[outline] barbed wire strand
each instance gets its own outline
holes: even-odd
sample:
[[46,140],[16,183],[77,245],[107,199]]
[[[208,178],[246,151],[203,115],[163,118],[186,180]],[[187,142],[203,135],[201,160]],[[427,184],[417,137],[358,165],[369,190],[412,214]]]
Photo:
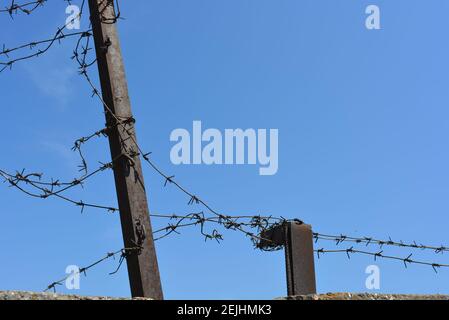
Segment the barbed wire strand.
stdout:
[[110,275],[117,273],[121,266],[124,259],[132,254],[137,254],[142,249],[138,247],[132,248],[123,248],[117,251],[108,253],[103,257],[96,261],[85,267],[80,268],[75,272],[67,275],[59,280],[55,281],[48,285],[44,292],[51,290],[56,293],[56,286],[61,285],[67,280],[77,275],[83,274],[87,277],[87,271],[112,258],[115,258],[120,253],[120,260],[117,269],[113,272],[110,273]]
[[449,268],[449,264],[445,264],[430,262],[423,261],[411,259],[412,255],[410,253],[407,257],[403,258],[397,256],[387,255],[383,254],[383,251],[376,252],[372,252],[355,249],[352,247],[345,249],[339,249],[335,250],[322,248],[313,251],[316,252],[318,259],[320,259],[322,255],[329,253],[345,253],[349,260],[352,254],[357,254],[368,255],[374,257],[375,262],[379,258],[400,261],[402,261],[406,269],[409,264],[416,264],[420,265],[429,266],[433,268],[436,273],[438,268]]
[[[401,261],[406,269],[409,265],[420,265],[432,267],[435,273],[438,273],[438,269],[443,268],[449,268],[449,264],[445,264],[412,259],[412,253],[405,257],[396,256],[384,254],[383,250],[376,252],[354,249],[354,246],[346,249],[328,249],[322,248],[314,250],[318,259],[327,254],[345,254],[349,260],[353,254],[367,255],[373,257],[375,262],[378,259],[383,259],[397,261]],[[117,273],[126,257],[135,252],[137,252],[142,248],[136,247],[137,248],[121,249],[115,252],[107,253],[107,255],[86,267],[80,268],[74,273],[68,275],[61,279],[51,283],[44,291],[48,291],[52,289],[56,293],[56,286],[61,284],[67,280],[74,276],[83,274],[87,277],[87,271],[105,261],[121,253],[119,264],[115,271],[108,274],[112,275]],[[154,217],[178,219],[178,223],[169,227],[160,229],[155,231],[154,234],[164,231],[170,231],[165,235],[156,239],[153,241],[158,241],[178,228],[184,226],[188,226],[195,225],[199,223],[203,226],[205,221],[217,222],[216,217],[212,218],[203,218],[200,213],[193,213],[185,216],[171,215],[151,215]],[[193,219],[202,222],[194,222],[182,224],[180,223],[185,219]],[[206,240],[210,238],[210,235],[204,233]],[[253,218],[251,217],[240,217],[243,218]]]
[[[66,21],[66,23],[58,28],[53,37],[42,40],[36,41],[31,42],[17,46],[13,48],[8,48],[4,43],[0,52],[0,57],[5,56],[10,60],[4,61],[0,61],[0,66],[4,66],[0,68],[0,74],[7,69],[12,69],[13,65],[19,61],[28,60],[40,56],[48,51],[52,48],[55,43],[61,43],[61,41],[65,39],[83,35],[86,31],[78,32],[80,31],[64,33],[68,26],[70,24],[81,18],[83,14],[83,10],[85,9],[85,1],[87,0],[82,0],[79,13],[73,17],[70,21]],[[34,53],[26,54],[13,59],[9,59],[9,55],[17,51],[22,50],[27,48],[32,49],[37,48]],[[47,45],[43,48],[38,48],[41,45]]]
[[425,250],[431,250],[437,253],[441,253],[448,252],[449,248],[443,245],[439,246],[431,246],[422,244],[418,244],[415,240],[411,243],[407,243],[402,241],[393,241],[390,236],[388,240],[382,240],[371,237],[355,237],[343,235],[331,235],[318,233],[314,233],[313,236],[316,241],[320,240],[324,240],[333,241],[338,245],[347,242],[351,242],[359,244],[372,245],[378,245],[382,248],[384,246],[392,246],[406,248],[411,248]]
[[29,15],[39,8],[44,6],[44,4],[48,1],[46,0],[40,0],[32,1],[24,3],[17,3],[16,0],[11,0],[9,5],[4,8],[5,9],[0,9],[0,13],[6,13],[12,18],[14,17],[12,16],[21,12],[26,14]]

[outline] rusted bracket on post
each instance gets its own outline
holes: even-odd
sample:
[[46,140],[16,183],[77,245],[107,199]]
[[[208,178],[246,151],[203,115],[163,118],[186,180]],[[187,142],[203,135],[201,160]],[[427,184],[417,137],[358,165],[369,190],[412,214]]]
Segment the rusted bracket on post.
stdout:
[[287,290],[289,296],[312,294],[316,294],[316,284],[314,262],[313,239],[313,234],[311,226],[298,221],[287,221],[282,224],[264,232],[260,235],[262,239],[259,244],[259,248],[269,248],[275,246],[283,246],[285,251],[286,267]]

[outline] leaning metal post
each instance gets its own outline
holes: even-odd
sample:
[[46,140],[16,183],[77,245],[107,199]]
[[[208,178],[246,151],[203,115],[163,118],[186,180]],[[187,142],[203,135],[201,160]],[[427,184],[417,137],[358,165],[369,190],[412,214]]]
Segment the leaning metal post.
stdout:
[[[145,187],[134,125],[134,119],[132,114],[123,60],[120,47],[119,39],[115,24],[116,18],[113,0],[89,0],[92,28],[94,37],[102,94],[105,106],[106,124],[111,128],[108,135],[113,163],[113,168],[121,222],[124,244],[126,248],[139,248],[138,254],[127,254],[126,256],[131,293],[133,297],[148,297],[159,300],[163,300],[163,295],[155,247],[153,238]],[[124,120],[128,124],[123,124]]]

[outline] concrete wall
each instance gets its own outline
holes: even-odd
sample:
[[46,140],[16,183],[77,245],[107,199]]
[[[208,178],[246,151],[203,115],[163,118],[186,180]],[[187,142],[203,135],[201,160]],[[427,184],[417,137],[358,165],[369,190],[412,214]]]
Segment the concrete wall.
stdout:
[[[344,293],[330,293],[324,294],[278,298],[277,300],[449,300],[449,296],[445,295],[404,295],[390,294]],[[0,300],[128,300],[128,298],[91,297],[86,297],[74,295],[65,295],[50,293],[22,292],[16,291],[0,291]],[[141,300],[152,300],[150,299],[138,299]]]
[[[64,295],[52,293],[29,292],[13,291],[0,291],[0,301],[9,300],[130,300],[127,298],[121,298],[99,297],[88,297],[73,295]],[[138,299],[141,300],[152,300],[150,299]]]
[[329,293],[325,294],[312,295],[300,296],[296,296],[290,297],[280,298],[280,300],[449,300],[449,296],[445,295],[411,295],[389,294],[379,294],[357,293]]

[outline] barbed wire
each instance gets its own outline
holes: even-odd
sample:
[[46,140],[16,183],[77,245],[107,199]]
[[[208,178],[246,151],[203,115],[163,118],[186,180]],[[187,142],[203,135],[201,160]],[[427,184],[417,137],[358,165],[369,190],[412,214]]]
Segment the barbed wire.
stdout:
[[[200,225],[201,234],[205,237],[205,241],[210,240],[215,240],[218,242],[224,238],[216,229],[209,233],[205,231],[205,225],[207,222],[222,225],[227,229],[237,230],[240,231],[244,226],[248,226],[252,228],[267,228],[275,224],[270,221],[271,217],[238,216],[232,217],[233,223],[224,222],[218,217],[206,217],[203,212],[182,215],[152,214],[150,216],[154,218],[160,218],[174,220],[177,222],[169,224],[165,227],[158,229],[153,232],[154,240],[156,242],[168,236],[173,233],[179,234],[178,229]],[[56,287],[72,277],[83,274],[87,277],[87,271],[100,264],[120,254],[120,258],[118,266],[114,272],[108,273],[112,275],[118,272],[124,260],[132,254],[140,254],[141,247],[126,249],[121,249],[117,251],[108,253],[103,257],[86,267],[81,268],[77,271],[66,276],[59,280],[55,281],[48,285],[44,292],[51,290],[56,291]],[[161,233],[163,235],[156,236]],[[184,223],[184,221],[189,221]]]
[[13,65],[18,62],[41,56],[48,51],[57,43],[61,43],[62,40],[73,37],[79,36],[85,33],[87,31],[64,33],[62,28],[58,28],[58,29],[53,37],[42,40],[26,43],[13,48],[8,48],[4,43],[0,52],[0,56],[6,56],[8,59],[10,54],[16,51],[28,48],[33,51],[37,46],[44,44],[46,45],[44,48],[35,50],[34,52],[13,59],[9,59],[5,61],[0,61],[0,73],[8,69],[12,69]]
[[[215,229],[210,233],[205,232],[205,224],[208,223],[218,224],[228,230],[238,231],[250,237],[256,247],[261,238],[259,234],[286,220],[282,218],[267,216],[254,215],[250,216],[227,216],[223,215],[208,217],[202,212],[183,215],[170,215],[150,214],[151,217],[164,218],[171,220],[177,220],[177,223],[168,223],[166,227],[159,229],[154,233],[167,232],[159,238],[164,238],[173,233],[178,233],[179,229],[186,227],[200,225],[201,234],[207,239],[223,240],[223,235]],[[42,175],[38,173],[30,173],[28,174],[23,171],[12,174],[0,170],[0,174],[11,186],[32,197],[46,199],[53,196],[73,204],[81,208],[81,213],[86,208],[93,208],[106,210],[111,213],[120,211],[118,208],[80,201],[79,202],[61,194],[69,189],[82,184],[89,178],[113,166],[112,162],[103,165],[98,169],[82,178],[69,182],[60,182],[56,180],[51,180],[51,182],[41,182]],[[19,184],[21,183],[29,185],[42,192],[40,193],[34,193],[27,190]],[[279,250],[279,247],[271,247],[265,251]],[[51,189],[55,186],[64,186],[57,190],[49,189],[49,185]],[[254,233],[244,229],[247,227],[255,230]],[[242,219],[248,219],[248,222],[241,222]],[[188,223],[183,224],[187,219]]]
[[[25,44],[8,50],[4,45],[0,55],[6,56],[15,51],[26,48],[33,48],[40,44],[49,44],[46,48],[40,49],[35,53],[11,60],[5,63],[0,63],[6,67],[11,66],[16,62],[38,56],[49,50],[54,43],[68,37],[79,37],[72,57],[78,64],[80,75],[83,75],[92,90],[92,96],[96,96],[105,108],[106,112],[111,116],[115,123],[90,135],[76,140],[72,150],[77,151],[81,158],[80,171],[85,172],[81,178],[76,178],[69,182],[61,182],[57,180],[46,182],[40,181],[42,174],[32,173],[25,175],[24,171],[13,174],[0,170],[0,175],[12,186],[17,188],[26,194],[38,198],[47,198],[54,196],[81,207],[82,213],[86,207],[102,209],[112,212],[117,212],[117,208],[74,200],[62,195],[62,193],[76,186],[82,186],[86,180],[107,169],[113,168],[113,162],[105,164],[88,174],[88,165],[81,148],[83,144],[98,136],[107,136],[112,126],[119,126],[127,132],[134,129],[133,126],[128,128],[126,126],[135,122],[134,118],[121,119],[115,115],[103,99],[100,93],[88,74],[88,69],[96,63],[96,58],[87,63],[87,55],[92,49],[90,45],[92,34],[92,30],[64,34],[62,31],[66,25],[59,29],[53,38]],[[162,177],[164,186],[171,185],[175,186],[177,190],[188,196],[188,204],[199,204],[212,213],[220,220],[224,220],[224,224],[233,225],[233,217],[225,215],[214,209],[211,205],[175,180],[175,176],[164,173],[150,157],[151,152],[145,153],[135,140],[138,151],[131,150],[123,155],[131,161],[134,156],[141,156],[144,160],[158,175]],[[448,247],[442,246],[438,247],[412,243],[395,242],[391,240],[382,240],[366,237],[361,238],[349,237],[343,235],[335,236],[314,233],[315,239],[336,241],[337,244],[349,241],[359,243],[385,245],[433,250],[438,253],[449,251]],[[33,1],[20,5],[13,1],[9,7],[3,11],[9,10],[9,12],[32,6],[33,8],[41,6],[46,0]],[[115,0],[115,7],[118,13],[112,18],[101,18],[104,23],[116,23],[120,16],[119,0]],[[34,193],[26,190],[19,185],[20,181],[37,189],[41,193]],[[83,0],[78,18],[81,17],[85,4],[85,0]],[[278,223],[285,219],[281,218],[270,217]],[[29,177],[36,177],[40,180],[33,180]],[[55,191],[54,187],[63,187]],[[248,234],[252,237],[257,238],[254,234]],[[133,135],[129,136],[134,140]],[[114,3],[109,0],[108,3]],[[70,0],[65,1],[70,3]]]
[[[187,198],[187,205],[200,205],[205,211],[180,215],[150,214],[150,217],[170,220],[167,225],[153,232],[154,242],[176,234],[186,228],[197,226],[205,241],[210,240],[220,241],[224,239],[219,227],[241,233],[250,238],[256,248],[261,248],[257,245],[262,240],[271,242],[271,239],[262,239],[261,234],[291,220],[269,215],[233,215],[224,214],[176,179],[174,175],[167,174],[151,157],[152,152],[145,152],[134,137],[135,119],[131,116],[125,118],[117,116],[104,100],[99,90],[89,74],[89,69],[97,63],[96,57],[90,58],[89,53],[93,51],[92,42],[93,35],[91,25],[86,31],[66,32],[67,24],[59,28],[53,37],[9,48],[4,45],[0,51],[0,57],[6,57],[7,61],[0,61],[0,73],[13,66],[17,62],[41,56],[57,43],[61,43],[64,39],[73,38],[77,40],[71,59],[77,63],[79,73],[85,80],[92,93],[92,97],[98,99],[104,109],[107,119],[105,128],[77,139],[72,148],[81,158],[79,169],[81,176],[70,181],[54,180],[43,181],[43,173],[28,173],[24,170],[11,173],[0,170],[0,176],[11,186],[32,197],[44,199],[55,197],[80,207],[83,213],[85,208],[101,209],[110,212],[118,212],[119,208],[87,202],[74,200],[64,193],[77,186],[83,187],[84,183],[98,174],[114,167],[116,161],[122,157],[126,158],[130,167],[134,167],[134,158],[141,157],[154,173],[161,178],[163,187],[172,186]],[[101,164],[92,172],[83,152],[83,146],[97,137],[108,137],[112,129],[117,129],[124,152],[110,162]],[[369,245],[391,246],[429,250],[439,253],[449,251],[448,247],[427,246],[422,244],[398,242],[367,237],[354,237],[330,235],[314,233],[315,240],[334,241],[337,245],[347,242]],[[368,255],[379,258],[402,261],[406,267],[410,264],[431,266],[436,273],[438,268],[449,266],[449,265],[411,259],[411,254],[405,258],[383,254],[383,251],[372,252],[351,248],[331,250],[322,248],[315,250],[319,258],[326,253],[345,253],[349,259],[352,254]],[[101,263],[120,254],[119,266],[113,274],[119,270],[123,262],[130,254],[139,253],[140,248],[125,248],[109,254],[88,266],[80,269],[78,273],[87,275],[87,271]],[[7,12],[11,15],[20,12],[31,13],[43,4],[46,0],[18,4],[14,1],[5,9],[1,9],[0,12]],[[115,24],[121,17],[119,0],[104,0],[109,5],[115,5],[115,15],[111,17],[101,17],[101,22]],[[49,285],[46,290],[56,290],[56,286],[67,280],[70,275]],[[85,5],[85,0],[80,5],[80,13],[73,19],[81,19]],[[264,250],[279,250],[283,246],[275,245]],[[109,38],[104,44],[105,51],[111,44]],[[18,54],[26,49],[31,49],[32,53]],[[129,147],[125,141],[131,139],[133,145]],[[208,230],[209,225],[218,226]],[[127,134],[126,138],[122,136],[123,132]],[[10,58],[13,54],[19,57]]]
[[[175,180],[175,176],[164,173],[150,157],[151,152],[145,153],[135,140],[131,132],[134,128],[135,120],[131,117],[122,119],[115,115],[103,99],[98,88],[95,86],[88,73],[88,69],[96,63],[96,58],[91,59],[92,61],[88,62],[88,54],[92,50],[91,43],[92,31],[90,25],[88,31],[78,32],[70,36],[78,36],[78,40],[76,44],[72,58],[78,63],[79,74],[83,76],[92,90],[92,97],[97,97],[104,107],[105,111],[113,124],[92,134],[76,140],[72,150],[77,151],[81,158],[80,171],[84,171],[84,176],[79,179],[75,179],[71,182],[61,183],[58,180],[44,183],[37,181],[33,181],[24,177],[23,173],[13,175],[0,172],[12,186],[18,187],[23,192],[34,197],[47,198],[51,196],[56,196],[63,200],[67,201],[80,207],[82,212],[87,207],[102,209],[112,212],[118,211],[117,208],[74,200],[62,195],[63,192],[78,185],[82,185],[84,181],[107,168],[113,168],[113,162],[102,166],[92,173],[88,174],[88,165],[81,148],[86,143],[95,137],[102,136],[108,136],[108,131],[113,127],[121,127],[124,131],[128,133],[138,150],[127,150],[122,156],[126,157],[131,163],[133,158],[140,155],[146,163],[152,168],[155,173],[162,177],[164,186],[171,185],[175,186],[178,191],[188,196],[188,205],[198,204],[203,206],[207,210],[216,216],[217,221],[221,221],[225,225],[231,226],[235,223],[232,216],[222,214],[218,210],[214,209],[211,205]],[[334,240],[338,243],[351,238],[341,236],[328,236],[319,234],[315,234],[316,238],[328,240]],[[43,192],[39,194],[34,194],[19,187],[18,182],[24,182]],[[371,239],[371,241],[380,244],[417,247],[416,243],[412,245],[408,245],[403,243],[395,243],[391,241],[384,241]],[[113,19],[101,17],[102,22],[111,22],[116,23],[120,16],[119,2],[115,0],[115,5],[118,10],[118,12]],[[419,245],[420,248],[431,248],[438,252],[446,251],[447,247],[435,247]],[[245,232],[245,234],[249,236],[254,240],[259,240],[258,236],[253,233]],[[282,218],[270,217],[276,224],[286,220]],[[174,232],[183,225],[178,223],[176,229],[172,224],[170,233]],[[369,243],[369,238],[350,240]],[[62,189],[54,191],[52,187],[64,185]],[[65,38],[66,35],[59,35],[53,39]],[[192,218],[192,216],[184,216],[181,220]],[[52,189],[42,187],[42,185],[50,185]],[[110,43],[105,43],[105,49],[112,44]],[[108,4],[113,5],[113,1],[108,0]],[[212,222],[209,218],[204,222]],[[84,0],[81,7],[84,8]],[[219,238],[217,233],[215,239]],[[198,220],[192,223],[197,224]]]
[[[124,119],[116,116],[105,102],[88,74],[87,70],[97,62],[95,57],[88,63],[88,54],[92,49],[91,44],[92,32],[90,25],[88,30],[64,35],[63,31],[61,27],[53,38],[30,43],[11,49],[3,48],[0,54],[6,56],[10,53],[28,47],[32,48],[40,44],[48,43],[47,47],[31,54],[14,59],[4,63],[5,67],[12,66],[15,62],[36,57],[47,51],[57,41],[70,37],[78,36],[72,59],[78,63],[79,74],[83,75],[92,90],[92,97],[96,96],[100,100],[106,111],[107,115],[111,119],[106,127],[92,134],[75,140],[72,150],[77,151],[81,159],[81,163],[79,171],[85,174],[81,177],[68,182],[62,182],[58,179],[45,182],[41,182],[42,174],[33,173],[25,174],[24,170],[18,171],[14,174],[8,173],[2,170],[0,174],[11,186],[32,197],[45,199],[56,197],[81,208],[82,213],[86,207],[106,210],[110,212],[115,212],[120,210],[111,206],[102,205],[75,200],[62,194],[76,186],[82,186],[85,181],[103,171],[113,168],[114,160],[110,163],[105,164],[101,163],[101,167],[88,174],[88,164],[82,150],[83,145],[94,138],[100,136],[107,136],[112,127],[119,127],[129,134],[137,147],[138,151],[128,150],[120,156],[126,157],[132,167],[134,157],[140,156],[159,174],[164,178],[164,186],[172,184],[189,197],[188,205],[200,204],[215,215],[215,219],[200,217],[200,214],[182,216],[176,224],[171,224],[159,231],[168,231],[162,238],[176,232],[181,228],[194,225],[201,225],[201,234],[207,239],[221,240],[222,236],[216,229],[211,233],[204,233],[204,224],[208,222],[222,224],[225,228],[239,231],[250,237],[255,246],[261,238],[256,233],[248,231],[242,228],[250,226],[259,230],[267,229],[269,224],[262,225],[263,219],[257,226],[254,222],[261,218],[257,215],[251,216],[253,221],[251,224],[240,224],[236,222],[242,216],[231,216],[220,213],[203,200],[182,186],[171,176],[164,174],[149,157],[150,153],[144,153],[135,140],[133,134],[130,134],[134,127],[135,120],[131,117]],[[102,17],[103,23],[116,23],[120,16],[119,2],[115,1],[116,14],[114,18]],[[269,217],[274,223],[278,223],[284,219]],[[38,192],[28,191],[22,184],[32,188]],[[196,220],[186,224],[180,223],[186,220]],[[114,1],[106,0],[108,5],[113,5]],[[80,18],[84,7],[83,0],[81,7]],[[124,143],[124,138],[120,137]]]
[[375,262],[379,258],[400,261],[402,261],[406,269],[409,264],[415,264],[429,266],[433,268],[436,273],[438,268],[449,268],[449,264],[444,264],[432,262],[428,262],[420,260],[415,260],[411,258],[413,254],[410,254],[404,258],[396,256],[388,255],[384,254],[383,251],[376,252],[372,252],[355,249],[352,247],[345,249],[336,249],[334,250],[321,248],[313,251],[317,254],[318,259],[320,259],[322,255],[330,253],[345,253],[350,260],[352,254],[359,254],[366,255],[374,257]]
[[[177,221],[174,223],[168,223],[166,227],[160,228],[152,233],[156,236],[155,240],[160,240],[174,233],[179,234],[178,230],[187,227],[196,226],[200,226],[200,232],[207,242],[207,240],[215,240],[219,243],[223,239],[223,235],[215,227],[212,232],[205,232],[206,223],[218,225],[227,230],[231,230],[239,232],[257,241],[253,243],[256,248],[260,248],[257,245],[258,241],[263,240],[269,241],[268,239],[264,239],[260,235],[265,231],[271,229],[287,220],[279,218],[268,216],[206,216],[204,212],[197,212],[184,215],[175,214],[171,215],[155,214],[150,214],[150,217],[155,218],[162,218]],[[254,232],[250,232],[244,229],[249,228],[256,231]],[[273,251],[275,248],[268,248],[264,251]],[[166,232],[161,236],[157,236],[161,232]],[[276,249],[281,249],[278,246]]]
[[[77,205],[84,209],[84,207],[96,207],[110,211],[116,211],[116,209],[106,206],[91,205],[82,201],[75,201],[63,196],[62,193],[63,193],[77,186],[82,186],[86,181],[102,172],[113,168],[113,161],[108,163],[101,163],[99,167],[90,173],[79,178],[75,178],[69,182],[62,182],[58,180],[51,179],[50,181],[41,181],[43,174],[39,173],[26,173],[25,170],[17,171],[14,175],[3,170],[0,170],[0,175],[6,183],[31,197],[43,199],[47,199],[51,197],[57,197]],[[32,187],[35,191],[27,189],[27,187]]]
[[[206,222],[222,224],[217,217],[205,217],[203,212],[184,215],[180,215],[152,214],[151,217],[155,218],[174,219],[178,221],[174,224],[170,224],[166,227],[157,230],[153,232],[153,236],[164,231],[166,233],[161,236],[155,237],[154,241],[160,240],[166,237],[172,233],[178,233],[178,229],[191,226],[201,225],[201,232],[204,236],[206,241],[210,239],[214,239],[218,242],[222,240],[222,236],[216,229],[211,233],[204,232],[204,226]],[[380,259],[399,261],[403,263],[405,268],[412,264],[432,267],[436,274],[439,268],[449,268],[449,264],[438,263],[412,259],[412,253],[405,257],[394,256],[389,254],[385,254],[383,250],[374,252],[356,249],[353,246],[345,249],[330,249],[320,248],[314,250],[319,260],[323,255],[330,254],[345,254],[349,260],[353,254],[367,255],[374,258],[374,262]],[[56,293],[56,286],[60,285],[68,279],[74,276],[83,274],[87,277],[87,271],[103,262],[120,254],[120,259],[116,270],[108,274],[112,275],[118,272],[125,258],[132,254],[138,254],[141,248],[122,249],[108,254],[86,267],[81,268],[77,271],[57,281],[51,283],[44,291],[52,290]],[[262,219],[265,228],[272,227],[276,227],[280,224],[270,223],[271,217],[238,216],[233,218],[235,222],[231,225],[227,225],[227,229],[233,229],[237,230],[242,226],[259,227]],[[318,237],[317,240],[330,240]],[[239,222],[243,219],[249,220],[246,222]],[[186,220],[191,221],[186,223],[181,223]],[[281,223],[288,222],[286,220]],[[356,242],[359,244],[364,242]]]
[[[46,39],[30,42],[10,48],[3,44],[0,53],[0,57],[7,57],[6,61],[0,61],[0,74],[7,69],[12,69],[13,65],[18,62],[31,59],[42,55],[51,49],[56,44],[60,44],[62,40],[79,36],[82,36],[86,31],[64,32],[69,24],[77,20],[82,18],[83,12],[85,8],[85,0],[82,0],[79,13],[73,17],[70,21],[68,21],[63,25],[57,28],[57,30],[53,36]],[[15,58],[10,58],[10,55],[28,48],[34,52],[20,55]],[[63,0],[69,3],[71,3],[70,0]],[[43,44],[44,46],[40,48]]]
[[322,240],[334,241],[338,245],[347,242],[351,242],[359,244],[372,245],[377,245],[381,247],[386,246],[392,246],[406,248],[411,248],[425,250],[431,250],[437,253],[443,253],[449,251],[449,247],[443,246],[444,245],[438,246],[425,245],[421,243],[419,244],[415,241],[408,243],[402,241],[393,241],[390,236],[388,240],[382,240],[371,237],[355,237],[343,235],[332,235],[317,233],[313,234],[315,241]]
[[[81,208],[81,213],[86,208],[93,208],[106,210],[109,212],[116,212],[120,210],[114,207],[85,202],[72,199],[62,194],[75,186],[82,186],[90,178],[108,169],[112,169],[115,161],[104,164],[102,162],[100,167],[92,172],[88,173],[87,164],[82,152],[82,146],[96,137],[108,135],[112,127],[106,127],[91,134],[76,140],[72,149],[79,152],[83,162],[82,170],[86,172],[84,176],[76,178],[69,182],[61,182],[58,180],[42,181],[42,173],[26,173],[24,169],[13,174],[0,170],[0,174],[11,186],[32,197],[46,199],[54,197],[64,200]],[[223,240],[223,236],[215,229],[210,233],[205,233],[204,228],[206,223],[213,223],[222,225],[225,229],[237,231],[241,232],[252,239],[255,246],[261,240],[260,233],[285,220],[286,219],[269,216],[264,217],[259,215],[243,216],[231,216],[219,214],[212,217],[206,217],[203,212],[185,215],[165,215],[164,217],[171,220],[175,219],[179,221],[174,224],[170,224],[155,233],[166,231],[166,233],[160,238],[164,238],[173,233],[178,233],[178,229],[196,225],[200,225],[201,234],[207,239]],[[130,125],[134,123],[134,119],[130,118],[122,122]],[[238,221],[244,218],[251,219],[251,222],[243,223]],[[26,185],[34,188],[38,193],[25,189]],[[246,226],[256,230],[254,233],[244,229]],[[276,250],[280,248],[273,247],[268,250]],[[162,215],[149,215],[156,217],[162,217]],[[186,224],[182,224],[186,220],[191,221]],[[61,187],[56,190],[55,187]]]
[[46,287],[47,288],[42,291],[46,292],[50,290],[56,291],[56,286],[61,285],[69,279],[73,278],[75,276],[83,274],[87,277],[87,271],[110,259],[115,257],[120,254],[119,263],[115,271],[111,272],[110,275],[116,274],[119,270],[125,258],[126,258],[132,254],[139,254],[142,248],[136,247],[132,248],[123,248],[117,251],[108,253],[103,257],[96,261],[85,267],[80,268],[76,271],[64,277],[59,280],[53,282]]
[[[12,18],[14,17],[12,16],[21,12],[26,14],[28,15],[44,5],[47,1],[48,0],[39,0],[31,1],[23,3],[19,3],[15,0],[11,0],[9,5],[4,8],[5,9],[0,9],[0,13],[6,13]],[[63,0],[66,1],[68,0]]]
[[[109,119],[113,126],[120,127],[129,137],[138,150],[129,149],[124,142],[126,139],[122,137],[119,131],[119,138],[123,141],[122,146],[125,151],[125,154],[131,162],[135,157],[141,157],[150,167],[156,173],[163,178],[163,184],[165,188],[169,184],[176,187],[177,190],[188,196],[188,205],[196,204],[201,205],[225,224],[229,225],[233,225],[234,221],[232,220],[233,216],[224,214],[212,208],[212,206],[176,181],[174,175],[169,175],[165,173],[157,166],[155,162],[150,159],[151,152],[144,152],[135,139],[133,133],[135,122],[130,123],[125,121],[116,115],[103,99],[99,90],[94,84],[89,75],[88,70],[96,61],[96,59],[90,59],[94,62],[86,62],[90,60],[86,57],[92,48],[90,46],[92,34],[88,33],[80,37],[74,52],[73,58],[78,64],[79,72],[85,79],[92,91],[92,97],[96,97],[102,104]],[[250,238],[255,246],[261,239],[259,235],[242,229],[235,228]],[[278,222],[284,219],[271,217]],[[217,233],[213,238],[218,239],[221,235]],[[105,43],[106,49],[112,43]],[[253,215],[255,218],[257,215]]]

